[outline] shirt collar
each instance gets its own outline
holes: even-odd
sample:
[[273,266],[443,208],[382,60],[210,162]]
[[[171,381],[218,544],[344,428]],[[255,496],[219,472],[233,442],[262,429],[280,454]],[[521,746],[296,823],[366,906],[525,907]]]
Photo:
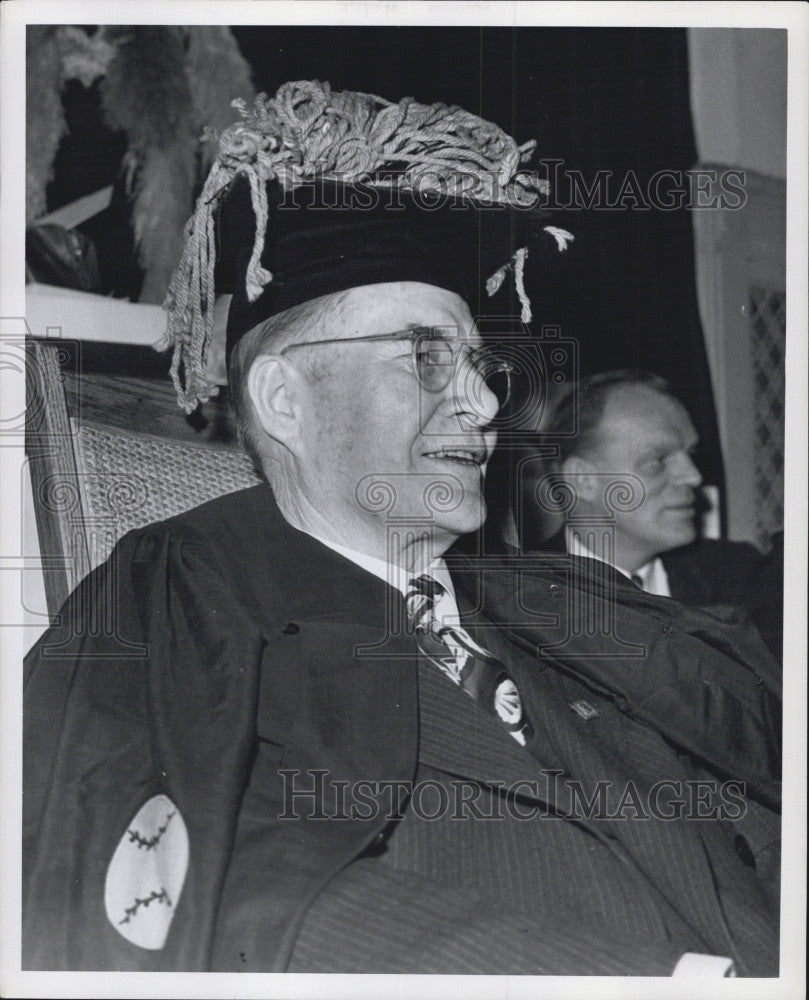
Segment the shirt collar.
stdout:
[[567,550],[570,555],[598,560],[607,563],[631,581],[634,574],[640,577],[644,589],[648,589],[647,585],[652,575],[657,575],[658,570],[657,563],[662,570],[662,564],[659,557],[655,557],[634,571],[630,571],[595,554],[581,541],[581,537],[578,533],[574,532],[566,524],[565,529],[565,541]]
[[662,559],[659,555],[634,571],[641,579],[643,589],[649,593],[668,597],[672,596],[667,573]]
[[425,569],[413,572],[366,553],[361,552],[320,536],[307,532],[315,539],[399,591],[406,597],[409,586],[409,581],[421,573],[426,573],[436,579],[455,599],[455,591],[449,571],[443,558],[439,557],[433,560]]

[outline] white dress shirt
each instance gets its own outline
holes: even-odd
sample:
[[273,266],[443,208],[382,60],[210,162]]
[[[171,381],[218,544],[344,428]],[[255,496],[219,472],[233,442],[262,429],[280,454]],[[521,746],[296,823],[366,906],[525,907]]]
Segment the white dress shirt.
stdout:
[[[630,580],[635,576],[640,578],[642,590],[660,596],[668,597],[672,596],[666,571],[661,558],[655,557],[634,571],[630,571],[616,564],[610,564],[615,569]],[[570,555],[599,560],[603,562],[608,561],[593,553],[582,541],[580,535],[565,526],[565,543],[567,551]]]
[[316,535],[312,537],[401,592],[403,596],[407,595],[410,581],[423,573],[432,577],[443,586],[444,592],[436,602],[435,609],[436,616],[442,623],[450,625],[460,625],[460,619],[453,582],[445,561],[440,557],[433,560],[423,569],[409,571],[399,566]]

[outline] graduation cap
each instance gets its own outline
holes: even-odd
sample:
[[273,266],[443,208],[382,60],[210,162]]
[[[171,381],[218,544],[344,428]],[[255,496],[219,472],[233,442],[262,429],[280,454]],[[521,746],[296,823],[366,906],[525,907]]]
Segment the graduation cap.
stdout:
[[484,295],[495,296],[511,273],[523,323],[532,318],[522,278],[528,253],[563,250],[573,237],[565,230],[546,225],[541,203],[548,183],[519,167],[535,149],[533,140],[520,146],[493,124],[454,106],[420,104],[407,97],[396,105],[372,95],[350,92],[332,93],[328,83],[305,81],[285,84],[271,100],[260,94],[251,112],[235,100],[242,119],[224,132],[219,141],[219,154],[186,227],[184,254],[171,282],[165,306],[170,316],[162,349],[174,348],[171,373],[180,404],[189,412],[217,391],[206,375],[215,294],[232,293],[227,328],[227,357],[242,335],[266,319],[303,302],[354,287],[394,281],[419,281],[459,293],[477,315]]

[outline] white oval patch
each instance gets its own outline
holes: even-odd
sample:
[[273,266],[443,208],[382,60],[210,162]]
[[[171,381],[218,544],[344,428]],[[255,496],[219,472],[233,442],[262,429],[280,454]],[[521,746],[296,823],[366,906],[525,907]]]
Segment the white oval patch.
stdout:
[[145,949],[158,950],[163,947],[183,887],[188,865],[189,844],[186,826],[178,809],[167,796],[160,794],[148,800],[138,811],[118,845],[107,870],[104,901],[107,917],[115,929],[130,942]]

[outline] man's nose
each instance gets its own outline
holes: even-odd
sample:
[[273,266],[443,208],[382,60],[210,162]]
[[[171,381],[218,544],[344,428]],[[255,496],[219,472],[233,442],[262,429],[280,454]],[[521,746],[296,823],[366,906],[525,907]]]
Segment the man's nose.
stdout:
[[684,453],[677,469],[677,481],[695,488],[699,486],[702,482],[702,475],[690,455]]
[[483,374],[470,358],[467,353],[458,360],[452,383],[453,400],[457,414],[478,426],[485,426],[491,423],[499,412],[500,404],[497,395],[489,386]]

